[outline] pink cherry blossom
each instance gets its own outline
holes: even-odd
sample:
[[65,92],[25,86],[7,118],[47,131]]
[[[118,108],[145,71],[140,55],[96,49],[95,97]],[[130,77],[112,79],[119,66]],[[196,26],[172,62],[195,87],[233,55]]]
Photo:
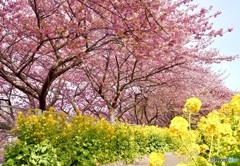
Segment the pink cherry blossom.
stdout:
[[[192,0],[177,0],[173,1],[165,0],[154,0],[150,1],[146,0],[137,1],[133,0],[119,1],[89,0],[85,1],[67,0],[52,1],[46,0],[36,1],[32,0],[24,1],[8,0],[0,3],[0,82],[1,86],[0,91],[1,102],[20,106],[45,110],[52,106],[71,114],[79,107],[83,113],[92,114],[98,116],[102,115],[108,118],[113,115],[120,119],[126,119],[132,122],[141,123],[162,123],[165,115],[171,118],[180,107],[183,101],[190,96],[207,94],[205,101],[209,101],[216,94],[215,100],[221,96],[227,96],[230,92],[220,85],[221,81],[216,81],[218,76],[207,71],[206,66],[226,60],[233,60],[236,56],[223,56],[214,49],[206,49],[214,41],[214,36],[223,35],[223,29],[217,30],[213,28],[210,18],[209,9],[205,8],[199,10]],[[222,13],[217,12],[214,17]],[[221,103],[226,98],[221,98]],[[217,78],[212,81],[212,77]]]
[[233,30],[233,28],[228,28],[228,32],[232,32]]

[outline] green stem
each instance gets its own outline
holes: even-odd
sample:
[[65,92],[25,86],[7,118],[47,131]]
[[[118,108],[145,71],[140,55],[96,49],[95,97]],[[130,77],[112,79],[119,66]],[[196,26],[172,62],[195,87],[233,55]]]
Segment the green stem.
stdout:
[[181,141],[184,147],[187,151],[191,158],[194,162],[196,166],[198,166],[198,165],[195,159],[192,154],[192,152],[191,154],[187,147],[184,143],[184,141],[183,141],[181,136],[179,135]]
[[212,130],[211,141],[211,142],[209,154],[209,162],[210,160],[212,151],[213,141],[213,136],[214,132]]
[[221,137],[218,137],[218,141],[217,150],[217,155],[218,157],[219,150],[220,138]]
[[189,118],[188,116],[189,125],[189,129],[191,132],[191,112],[189,112]]

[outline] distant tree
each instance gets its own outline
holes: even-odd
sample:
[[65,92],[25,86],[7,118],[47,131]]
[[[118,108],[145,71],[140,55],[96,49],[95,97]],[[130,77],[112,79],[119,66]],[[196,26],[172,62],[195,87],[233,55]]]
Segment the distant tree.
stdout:
[[200,98],[203,104],[199,116],[204,116],[215,109],[219,109],[222,104],[228,102],[233,94],[231,90],[225,87],[222,82],[219,75],[211,73],[209,70],[202,70],[202,72],[196,71],[190,71],[192,72],[181,70],[183,71],[173,74],[172,79],[168,78],[169,79],[164,86],[159,86],[150,88],[146,85],[144,86],[147,91],[142,91],[141,95],[144,96],[145,101],[135,107],[133,111],[126,112],[123,116],[124,118],[132,123],[147,124],[152,124],[162,126],[167,126],[170,122],[173,117],[177,115],[182,115],[182,109],[185,102],[187,98],[194,97]]
[[[219,75],[212,73],[208,68],[194,65],[190,68],[189,65],[195,63],[191,62],[190,64],[184,59],[170,62],[162,65],[157,62],[152,60],[144,61],[138,60],[130,55],[122,56],[115,55],[104,55],[104,58],[92,56],[92,61],[83,68],[92,87],[92,90],[96,92],[102,100],[98,100],[99,105],[105,105],[101,108],[108,108],[98,112],[98,113],[103,115],[107,114],[107,118],[110,118],[105,110],[112,110],[117,119],[127,120],[132,123],[139,123],[165,125],[169,123],[172,117],[180,114],[185,101],[187,98],[195,96],[203,99],[205,114],[220,106],[224,102],[228,101],[232,94],[232,92],[223,85]],[[96,62],[102,65],[95,66]]]

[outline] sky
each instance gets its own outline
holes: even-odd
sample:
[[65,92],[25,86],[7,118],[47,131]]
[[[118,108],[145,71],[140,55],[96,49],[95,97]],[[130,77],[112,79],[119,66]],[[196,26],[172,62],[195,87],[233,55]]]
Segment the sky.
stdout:
[[[211,20],[212,23],[213,21],[213,27],[217,29],[223,28],[225,30],[232,26],[233,30],[231,33],[225,33],[222,37],[218,37],[216,38],[214,43],[213,43],[212,47],[219,49],[220,53],[224,55],[235,55],[240,54],[240,0],[194,0],[194,3],[199,4],[200,6],[208,8],[209,6],[213,6],[213,12],[221,11],[223,13],[216,18]],[[216,72],[220,71],[225,72],[224,75],[228,77],[224,80],[224,84],[229,88],[234,91],[240,92],[240,59],[238,59],[231,62],[223,62],[219,64],[212,65],[212,69],[215,73]]]

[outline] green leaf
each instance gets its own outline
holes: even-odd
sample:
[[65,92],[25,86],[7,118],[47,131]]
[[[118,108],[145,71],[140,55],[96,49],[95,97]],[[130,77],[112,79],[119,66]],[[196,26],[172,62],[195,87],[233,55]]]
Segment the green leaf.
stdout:
[[31,159],[30,158],[30,163],[34,165],[37,165],[37,162],[35,160]]
[[49,165],[49,162],[47,160],[43,159],[38,162],[45,165],[47,165],[45,166]]
[[33,152],[31,154],[31,158],[36,159],[39,157]]
[[21,155],[19,155],[15,158],[18,160],[23,158],[23,156]]
[[83,153],[84,156],[88,156],[89,155],[89,151],[88,150],[84,150]]
[[57,166],[62,166],[61,162],[57,161]]
[[44,153],[47,149],[47,147],[42,147],[41,152]]

